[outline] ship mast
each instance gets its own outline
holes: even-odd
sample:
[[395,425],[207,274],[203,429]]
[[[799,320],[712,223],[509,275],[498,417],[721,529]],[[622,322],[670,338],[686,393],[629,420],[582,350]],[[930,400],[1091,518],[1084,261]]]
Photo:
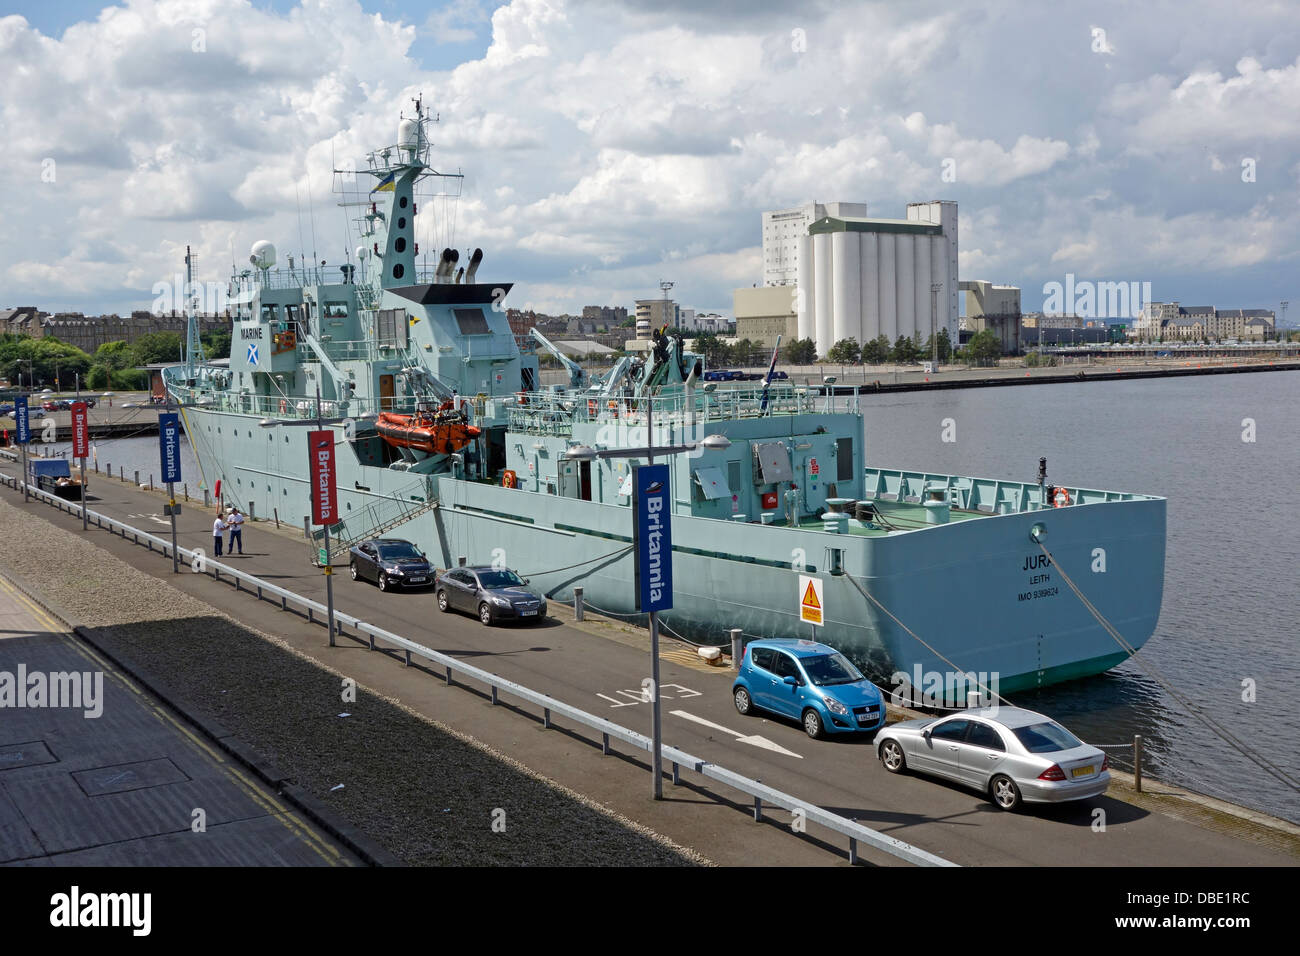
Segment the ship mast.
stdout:
[[187,244],[185,260],[186,268],[185,305],[187,325],[186,348],[187,377],[192,379],[196,376],[195,367],[205,363],[205,357],[200,336],[196,305],[198,296],[194,290],[193,269],[195,257]]

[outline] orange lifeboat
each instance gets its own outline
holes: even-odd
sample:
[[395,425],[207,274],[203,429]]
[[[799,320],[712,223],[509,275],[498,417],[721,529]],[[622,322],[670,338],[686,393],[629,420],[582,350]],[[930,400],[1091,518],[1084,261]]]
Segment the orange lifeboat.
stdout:
[[418,411],[414,416],[389,412],[380,413],[376,422],[376,428],[383,439],[391,445],[419,450],[432,454],[451,454],[468,444],[481,434],[481,429],[468,423],[464,413],[451,407],[451,402],[446,402],[435,412]]

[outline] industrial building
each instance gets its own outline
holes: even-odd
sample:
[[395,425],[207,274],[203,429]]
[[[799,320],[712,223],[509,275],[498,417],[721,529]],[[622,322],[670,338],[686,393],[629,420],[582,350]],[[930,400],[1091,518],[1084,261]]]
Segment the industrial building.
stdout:
[[985,330],[992,330],[998,337],[1004,354],[1017,354],[1021,347],[1021,291],[1017,286],[999,285],[983,280],[962,280],[957,287],[966,294],[966,316],[960,320],[961,335],[959,341],[964,343],[969,336]]
[[741,339],[748,339],[766,346],[774,346],[778,335],[786,345],[797,337],[797,314],[795,306],[796,288],[791,285],[779,285],[736,289],[733,293],[733,307],[736,320],[735,335]]
[[795,207],[762,213],[763,286],[794,286],[797,281],[797,268],[802,240],[807,237],[809,227],[818,220],[829,217],[850,217],[863,218],[868,215],[866,203],[836,202],[826,203],[808,202]]
[[952,342],[958,339],[958,231],[957,204],[948,200],[908,204],[906,220],[827,215],[813,223],[800,241],[796,266],[798,337],[815,339],[818,355],[825,355],[835,342],[851,338],[863,343],[884,334],[892,343],[901,335],[926,340],[933,331],[947,329]]

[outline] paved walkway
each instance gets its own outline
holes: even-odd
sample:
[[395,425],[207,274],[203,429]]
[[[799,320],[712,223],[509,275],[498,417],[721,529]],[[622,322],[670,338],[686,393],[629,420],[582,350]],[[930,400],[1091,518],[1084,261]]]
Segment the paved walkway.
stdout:
[[357,865],[357,861],[152,698],[23,595],[11,582],[0,576],[0,865],[138,866]]

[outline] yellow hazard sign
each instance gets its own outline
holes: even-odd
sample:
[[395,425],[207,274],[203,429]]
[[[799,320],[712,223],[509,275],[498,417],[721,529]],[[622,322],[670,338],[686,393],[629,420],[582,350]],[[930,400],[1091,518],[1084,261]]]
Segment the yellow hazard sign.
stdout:
[[824,605],[823,582],[820,578],[800,574],[799,579],[800,611],[800,621],[820,626],[824,625]]

